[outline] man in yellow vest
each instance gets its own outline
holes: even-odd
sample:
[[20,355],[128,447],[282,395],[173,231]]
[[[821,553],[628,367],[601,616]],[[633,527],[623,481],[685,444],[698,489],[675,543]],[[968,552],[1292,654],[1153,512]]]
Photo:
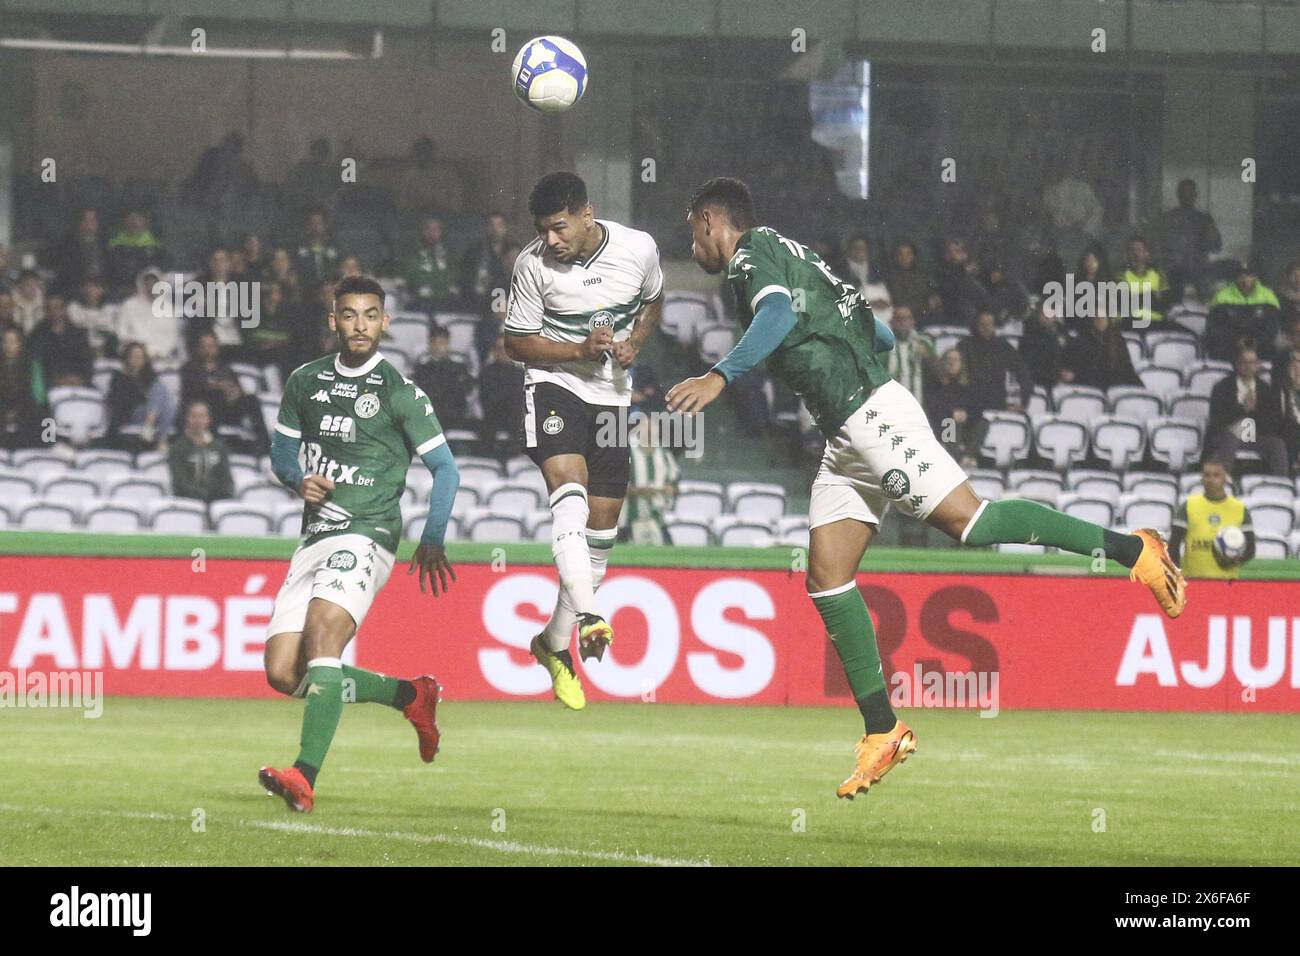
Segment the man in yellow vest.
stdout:
[[[1181,565],[1185,578],[1236,579],[1240,574],[1240,567],[1255,555],[1255,540],[1249,511],[1241,500],[1228,494],[1226,487],[1229,473],[1225,463],[1215,458],[1207,458],[1202,465],[1203,492],[1186,497],[1174,519],[1169,551]],[[1215,552],[1212,546],[1216,537],[1224,528],[1238,526],[1245,535],[1246,548],[1241,558],[1234,562],[1225,562]],[[1184,540],[1187,547],[1182,551]]]

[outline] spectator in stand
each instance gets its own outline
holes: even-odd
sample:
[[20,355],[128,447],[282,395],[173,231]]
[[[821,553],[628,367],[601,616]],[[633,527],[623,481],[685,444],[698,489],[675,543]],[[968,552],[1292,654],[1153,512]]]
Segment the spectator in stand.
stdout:
[[912,312],[914,317],[925,312],[928,300],[934,289],[934,284],[920,266],[915,243],[909,239],[901,239],[894,244],[891,268],[886,277],[886,284],[894,307],[907,306]]
[[1090,184],[1078,176],[1074,163],[1066,160],[1057,163],[1054,177],[1043,190],[1043,205],[1049,215],[1053,229],[1050,245],[1064,251],[1068,260],[1089,240],[1101,238],[1103,228],[1103,208]]
[[69,319],[66,301],[62,293],[52,293],[45,299],[45,317],[33,332],[29,342],[30,355],[41,365],[44,383],[49,387],[64,386],[89,386],[92,380],[94,358],[86,331],[74,325]]
[[1279,404],[1282,421],[1282,437],[1286,448],[1288,465],[1294,469],[1300,457],[1300,350],[1292,350],[1282,354],[1274,366],[1273,383],[1279,395]]
[[48,251],[44,265],[56,273],[55,288],[70,294],[90,275],[103,275],[107,268],[106,247],[97,212],[93,207],[85,207],[78,212],[76,223],[72,231],[66,234]]
[[108,441],[113,447],[133,451],[165,448],[177,413],[175,400],[154,370],[145,346],[136,341],[126,341],[122,353],[123,368],[113,373],[107,397],[108,423]]
[[1209,254],[1219,252],[1222,247],[1221,236],[1211,216],[1196,209],[1197,185],[1193,179],[1183,179],[1177,186],[1177,207],[1166,211],[1160,219],[1158,237],[1160,255],[1169,275],[1172,290],[1177,299],[1181,299],[1186,285],[1194,285],[1198,295],[1203,298],[1208,285],[1209,272],[1208,268]]
[[110,297],[114,299],[131,294],[136,287],[136,282],[140,273],[147,268],[165,269],[169,264],[169,257],[163,245],[150,229],[148,217],[137,208],[126,212],[121,229],[108,241],[107,256]]
[[96,357],[107,357],[116,355],[118,348],[116,333],[117,317],[117,307],[105,304],[106,289],[100,276],[92,274],[83,278],[76,296],[68,305],[68,315],[74,325],[87,331],[91,348]]
[[11,324],[0,330],[0,447],[11,449],[38,447],[42,445],[43,421],[49,414],[41,365],[32,359],[26,350],[22,331],[15,325]]
[[191,358],[180,369],[181,404],[187,406],[194,401],[203,401],[208,407],[210,413],[222,400],[222,391],[218,383],[233,373],[229,366],[221,360],[219,343],[214,333],[209,331],[200,333],[192,339]]
[[425,217],[420,225],[420,247],[403,259],[398,271],[405,281],[409,307],[418,311],[431,312],[451,307],[458,292],[455,273],[450,263],[450,257],[443,241],[443,223],[438,217]]
[[231,262],[228,250],[218,246],[209,254],[207,271],[198,278],[205,288],[203,303],[195,314],[188,317],[187,328],[194,331],[211,331],[215,333],[226,358],[231,361],[241,361],[244,357],[241,306],[241,292],[231,272]]
[[[524,375],[522,367],[511,361],[506,353],[504,335],[494,345],[487,365],[481,370],[479,378],[479,393],[483,416],[480,435],[482,444],[496,454],[504,456],[514,447],[523,417],[523,389]],[[497,435],[504,431],[510,436],[503,442],[498,442]]]
[[44,283],[39,274],[32,270],[23,270],[12,290],[14,309],[14,320],[22,329],[25,335],[30,335],[44,317],[45,307],[44,303],[45,299]]
[[317,207],[310,210],[304,218],[303,235],[294,257],[294,268],[304,286],[315,289],[319,283],[335,274],[340,255],[331,238],[328,215],[324,208]]
[[[991,311],[985,310],[979,313],[972,324],[972,334],[962,339],[957,347],[961,354],[965,371],[981,408],[985,410],[1021,410],[1032,390],[1032,379],[1019,354],[1007,340],[997,336],[996,318]],[[1019,400],[1008,403],[1007,376],[1013,376],[1019,383]]]
[[228,451],[222,440],[213,436],[210,410],[203,400],[194,400],[185,404],[184,430],[169,449],[168,456],[173,496],[200,500],[206,502],[234,498],[235,492]]
[[229,131],[221,141],[204,152],[191,175],[183,184],[187,194],[191,200],[213,209],[232,203],[255,193],[258,184],[251,165],[243,155],[244,138],[238,131]]
[[242,267],[237,270],[236,278],[243,281],[263,281],[268,278],[269,267],[269,260],[266,255],[264,246],[259,236],[254,233],[245,233],[241,239],[239,249],[242,254]]
[[909,306],[895,306],[890,324],[895,337],[895,347],[887,353],[887,367],[892,377],[909,390],[918,401],[924,404],[924,393],[925,385],[936,359],[934,341],[927,335],[917,331],[913,313]]
[[232,371],[215,378],[216,400],[210,409],[219,434],[231,450],[238,453],[257,455],[269,455],[270,443],[258,398],[244,391],[236,374]]
[[296,312],[297,320],[291,337],[297,365],[337,350],[337,343],[328,325],[328,317],[333,309],[333,295],[336,284],[333,280],[325,280],[317,285],[315,299],[306,303]]
[[480,312],[480,318],[475,328],[475,348],[480,366],[486,363],[496,340],[504,333],[504,323],[506,315],[507,294],[514,263],[522,250],[522,246],[518,242],[508,241],[503,245],[498,258],[499,268],[504,274],[506,284],[501,289],[501,295],[495,292],[486,299]]
[[990,303],[999,324],[1011,321],[1021,321],[1025,318],[1029,308],[1028,294],[1021,283],[1009,274],[1001,263],[995,262],[988,267],[983,278],[983,284],[988,293]]
[[1084,282],[1093,283],[1099,283],[1113,280],[1105,248],[1101,243],[1094,242],[1088,245],[1080,255],[1076,264],[1074,275],[1074,280],[1076,287]]
[[426,352],[419,360],[411,376],[416,385],[428,395],[444,428],[464,428],[469,420],[468,401],[474,386],[473,379],[464,363],[452,355],[449,334],[442,327],[435,325],[430,332]]
[[1141,386],[1142,382],[1134,369],[1129,351],[1118,322],[1103,314],[1092,318],[1086,329],[1068,343],[1061,358],[1060,378],[1062,382],[1105,390],[1116,385]]
[[1294,328],[1300,324],[1300,260],[1296,260],[1288,266],[1277,289],[1277,297],[1279,302],[1281,334],[1289,336]]
[[303,301],[303,293],[293,257],[287,249],[281,247],[273,249],[268,266],[268,274],[262,278],[275,282],[280,286],[285,299],[286,307],[292,310],[301,308]]
[[18,326],[15,315],[13,294],[11,288],[0,280],[0,329]]
[[621,515],[628,527],[632,544],[659,546],[672,544],[667,532],[665,516],[670,510],[676,497],[680,467],[673,453],[664,446],[664,429],[656,426],[651,419],[642,419],[629,435],[630,481],[627,490],[627,503]]
[[259,282],[260,311],[257,324],[244,331],[245,338],[244,359],[262,369],[274,368],[281,382],[286,381],[289,374],[295,366],[292,339],[294,320],[285,302],[282,289],[277,282]]
[[1061,380],[1064,328],[1061,320],[1044,300],[1026,321],[1019,348],[1023,363],[1028,368],[1034,384],[1050,391]]
[[1259,375],[1258,353],[1254,344],[1248,341],[1240,344],[1234,364],[1234,372],[1216,384],[1210,393],[1210,414],[1207,432],[1207,444],[1213,456],[1234,464],[1241,448],[1256,451],[1265,463],[1268,473],[1281,476],[1289,475],[1287,451],[1282,436],[1281,402],[1275,389]]
[[919,317],[918,325],[923,328],[939,325],[949,325],[954,323],[948,313],[942,297],[937,291],[931,291],[927,297],[925,305]]
[[286,182],[286,192],[290,201],[300,209],[330,206],[341,183],[341,164],[332,162],[330,158],[331,147],[328,138],[318,137],[310,142],[308,156],[294,165]]
[[882,322],[888,323],[891,319],[893,306],[888,287],[882,280],[874,263],[871,259],[869,240],[863,235],[859,234],[849,238],[845,248],[845,264],[849,274],[842,277],[856,287],[863,300],[870,306],[874,315],[880,318]]
[[942,444],[964,468],[977,467],[980,446],[987,431],[987,424],[984,420],[982,401],[977,389],[973,387],[967,374],[961,352],[954,348],[944,353],[939,363],[936,377],[927,394],[926,411],[932,428]]
[[834,237],[828,235],[824,235],[812,243],[810,247],[823,261],[834,274],[842,279],[848,276],[849,272],[846,260],[839,251],[840,245]]
[[[1140,331],[1163,320],[1169,288],[1165,276],[1151,261],[1149,250],[1145,239],[1139,235],[1128,239],[1126,247],[1126,267],[1118,277],[1118,281],[1128,284],[1133,301],[1133,306],[1127,325]],[[1148,299],[1149,305],[1142,305]]]
[[[1003,272],[1007,272],[1007,264],[1017,260],[1016,244],[1009,230],[1003,223],[998,200],[991,197],[985,201],[979,215],[979,225],[971,236],[970,247],[973,257],[981,264],[987,266],[998,264]],[[1018,280],[1013,280],[1018,285]]]
[[1211,358],[1223,360],[1233,354],[1236,345],[1242,338],[1249,338],[1258,343],[1264,358],[1272,360],[1281,320],[1280,304],[1275,294],[1258,280],[1258,268],[1253,263],[1243,262],[1237,265],[1235,280],[1219,289],[1211,300],[1206,332],[1207,349]]
[[503,265],[502,254],[508,243],[509,224],[504,214],[493,210],[484,220],[482,237],[468,248],[462,258],[458,286],[466,309],[480,313],[490,305],[493,292],[498,289],[508,290],[511,279],[513,262]]
[[360,276],[364,274],[364,270],[358,257],[349,255],[342,258],[339,262],[335,273],[333,277],[336,282],[346,278]]
[[180,347],[179,323],[173,312],[171,294],[155,295],[153,288],[160,281],[157,272],[146,270],[141,272],[136,281],[136,293],[118,305],[116,335],[119,342],[144,343],[151,361],[170,361],[177,357]]
[[937,285],[947,313],[951,320],[959,324],[969,324],[979,312],[994,309],[991,297],[979,281],[979,266],[969,254],[964,241],[958,238],[949,238],[944,243],[944,249]]
[[413,141],[410,159],[398,165],[392,178],[392,194],[401,197],[406,208],[422,213],[435,213],[458,214],[470,211],[472,206],[469,187],[456,164],[438,158],[436,146],[432,138],[425,136]]

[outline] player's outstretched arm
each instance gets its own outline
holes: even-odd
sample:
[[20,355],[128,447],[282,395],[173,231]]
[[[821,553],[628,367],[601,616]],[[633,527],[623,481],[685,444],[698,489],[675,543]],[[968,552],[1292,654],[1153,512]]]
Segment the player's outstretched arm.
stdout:
[[797,322],[790,297],[783,292],[769,292],[760,300],[754,318],[746,332],[727,355],[705,375],[691,378],[679,383],[669,390],[666,399],[670,411],[687,413],[701,410],[717,398],[725,386],[739,376],[750,370],[776,350]]
[[449,591],[449,583],[456,580],[455,572],[446,555],[444,547],[445,534],[459,483],[459,472],[449,448],[444,442],[424,455],[422,459],[433,475],[430,509],[420,543],[413,555],[408,571],[408,576],[418,568],[420,588],[424,594],[426,575],[434,597],[444,592]]

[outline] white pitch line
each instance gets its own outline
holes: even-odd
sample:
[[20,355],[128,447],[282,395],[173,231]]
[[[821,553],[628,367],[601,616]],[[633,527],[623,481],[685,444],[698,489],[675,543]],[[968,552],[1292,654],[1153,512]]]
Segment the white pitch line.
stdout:
[[[693,860],[658,856],[636,852],[588,850],[444,834],[372,830],[361,828],[335,827],[296,821],[280,821],[241,819],[222,819],[218,817],[213,821],[250,829],[344,837],[394,840],[420,844],[438,844],[541,857],[571,857],[590,860],[668,867],[696,867],[714,865],[708,860]],[[45,807],[30,807],[0,803],[0,812],[55,815],[101,816],[115,818],[190,823],[191,817],[151,811],[68,810]]]

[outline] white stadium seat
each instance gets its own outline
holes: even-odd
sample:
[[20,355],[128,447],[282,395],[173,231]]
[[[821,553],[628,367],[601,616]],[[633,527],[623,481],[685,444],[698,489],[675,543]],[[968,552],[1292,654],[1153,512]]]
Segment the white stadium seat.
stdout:
[[1296,503],[1297,497],[1290,479],[1265,475],[1246,475],[1241,480],[1241,494],[1257,502],[1271,502],[1283,504],[1290,507]]
[[968,472],[968,478],[976,494],[983,499],[996,500],[1002,496],[1005,486],[1004,479],[999,472],[989,469],[976,469]]
[[74,529],[78,522],[77,510],[75,506],[61,502],[36,499],[23,506],[17,516],[17,525],[26,530],[57,531]]
[[1007,496],[1027,498],[1054,504],[1061,492],[1064,484],[1062,476],[1054,472],[1024,469],[1026,470],[1013,470],[1009,475],[1009,492]]
[[497,542],[506,543],[526,540],[525,528],[521,519],[515,516],[497,513],[486,509],[478,509],[467,514],[463,520],[462,526],[469,540],[483,542]]
[[1147,422],[1152,459],[1167,464],[1171,472],[1180,473],[1199,457],[1201,446],[1201,431],[1198,423],[1190,420],[1164,417]]
[[713,532],[720,546],[729,547],[766,547],[774,543],[770,524],[751,521],[732,515],[723,515],[714,519]]
[[736,340],[735,330],[731,326],[721,325],[717,325],[701,330],[699,340],[699,354],[706,362],[713,364],[718,362],[727,355],[734,345]]
[[[482,500],[477,490],[468,486],[460,486],[457,490],[452,507],[452,515],[462,516],[472,509],[481,506]],[[430,503],[427,496],[422,500],[418,500],[413,503],[427,509]]]
[[1256,531],[1255,535],[1256,543],[1256,558],[1271,559],[1287,559],[1289,551],[1287,537],[1280,534]]
[[790,515],[778,519],[775,527],[778,543],[788,546],[808,548],[809,542],[809,515]]
[[1261,502],[1246,498],[1245,503],[1249,510],[1252,526],[1257,533],[1268,533],[1283,536],[1289,535],[1293,529],[1294,521],[1293,510],[1290,506],[1269,501]]
[[207,508],[203,502],[189,499],[171,497],[157,499],[147,504],[146,511],[150,527],[157,532],[181,534],[204,533],[207,529]]
[[103,399],[96,393],[94,397],[70,396],[50,405],[58,436],[77,446],[82,446],[95,438],[102,437],[105,427],[105,411]]
[[391,341],[394,347],[412,356],[419,356],[427,351],[429,335],[429,318],[421,313],[400,313],[392,317],[385,342],[381,342],[381,352],[386,341]]
[[690,480],[683,480],[678,483],[678,492],[673,509],[676,516],[681,519],[707,521],[723,513],[724,507],[723,485],[713,482],[705,482]]
[[718,319],[707,297],[699,294],[675,292],[665,292],[660,327],[681,345],[686,346],[696,341],[699,330],[718,323]]
[[1060,495],[1056,507],[1065,514],[1109,528],[1114,521],[1115,503],[1106,499],[1070,492]]
[[708,524],[702,521],[684,520],[669,520],[666,524],[667,533],[672,546],[709,546],[712,541],[711,532]]
[[516,515],[523,514],[543,507],[546,503],[545,497],[538,494],[534,488],[521,484],[506,482],[496,486],[487,496],[486,503],[494,512]]
[[1113,415],[1143,421],[1163,414],[1163,409],[1160,396],[1141,387],[1129,386],[1114,386],[1107,391],[1108,406]]
[[1162,397],[1182,387],[1182,372],[1178,369],[1152,365],[1138,369],[1138,375],[1146,389]]
[[1141,421],[1121,417],[1117,415],[1101,417],[1092,423],[1092,445],[1097,456],[1108,463],[1117,471],[1125,471],[1132,463],[1141,461],[1146,448],[1146,434]]
[[1115,503],[1122,491],[1122,483],[1119,475],[1113,472],[1083,469],[1073,469],[1066,475],[1066,485],[1069,490],[1083,496],[1099,498]]
[[297,537],[301,534],[303,507],[302,502],[296,500],[285,502],[273,510],[273,534],[277,534],[282,537]]
[[131,533],[141,531],[145,524],[141,509],[129,503],[109,501],[96,501],[83,508],[83,525],[88,532]]
[[1121,524],[1127,528],[1153,528],[1165,536],[1169,535],[1175,510],[1173,503],[1145,498],[1136,498],[1121,505]]
[[1204,362],[1188,368],[1185,379],[1185,387],[1188,392],[1208,397],[1215,385],[1229,375],[1232,371],[1230,366],[1226,369],[1219,363]]
[[165,483],[131,473],[110,476],[105,485],[106,497],[119,502],[136,502],[144,504],[166,497],[169,493],[170,480]]
[[273,508],[295,497],[292,492],[280,485],[267,482],[262,482],[242,488],[238,493],[238,499],[241,504],[253,508]]
[[1027,458],[1031,447],[1032,433],[1028,417],[1020,413],[1011,412],[992,411],[984,413],[984,418],[989,426],[980,449],[981,454],[994,460],[997,468],[1006,470],[1014,461],[1022,461]]
[[243,501],[216,501],[210,505],[209,512],[214,532],[225,535],[262,536],[271,535],[273,528],[273,505],[250,504]]
[[1168,417],[1181,418],[1197,421],[1203,424],[1209,420],[1210,405],[1208,396],[1194,393],[1187,390],[1180,390],[1165,397]]
[[1088,455],[1089,439],[1087,427],[1076,420],[1063,418],[1059,416],[1046,416],[1035,423],[1035,443],[1041,455],[1051,458],[1054,468],[1059,471],[1065,471],[1071,464],[1084,461]]
[[1200,346],[1195,336],[1188,333],[1173,331],[1150,331],[1147,337],[1147,348],[1152,364],[1172,368],[1185,368],[1200,360]]
[[0,502],[11,502],[18,499],[37,497],[37,484],[34,479],[12,474],[0,474]]
[[100,496],[100,486],[94,479],[70,475],[54,475],[44,482],[40,490],[40,496],[48,500],[57,501],[79,507],[81,503]]
[[1106,412],[1106,394],[1099,389],[1085,386],[1059,385],[1053,389],[1053,403],[1058,417],[1080,423],[1086,426],[1094,419]]

